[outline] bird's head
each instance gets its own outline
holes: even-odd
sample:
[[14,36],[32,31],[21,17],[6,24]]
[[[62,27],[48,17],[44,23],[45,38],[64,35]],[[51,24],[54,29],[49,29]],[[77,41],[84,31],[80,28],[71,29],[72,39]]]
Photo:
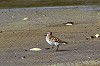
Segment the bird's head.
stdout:
[[52,34],[52,32],[47,32],[45,36],[53,35]]

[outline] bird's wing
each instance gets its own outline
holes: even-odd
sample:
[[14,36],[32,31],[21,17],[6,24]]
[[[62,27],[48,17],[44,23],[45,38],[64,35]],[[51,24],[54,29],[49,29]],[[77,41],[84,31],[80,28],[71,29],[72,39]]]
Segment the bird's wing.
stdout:
[[62,43],[62,39],[61,41],[59,38],[52,36],[51,36],[50,40],[54,42],[58,42]]

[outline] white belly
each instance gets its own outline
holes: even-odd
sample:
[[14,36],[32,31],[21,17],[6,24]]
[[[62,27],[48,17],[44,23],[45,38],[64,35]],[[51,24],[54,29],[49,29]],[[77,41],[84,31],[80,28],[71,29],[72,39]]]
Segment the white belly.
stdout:
[[49,45],[55,45],[53,42],[49,41],[49,40],[46,36],[46,40]]

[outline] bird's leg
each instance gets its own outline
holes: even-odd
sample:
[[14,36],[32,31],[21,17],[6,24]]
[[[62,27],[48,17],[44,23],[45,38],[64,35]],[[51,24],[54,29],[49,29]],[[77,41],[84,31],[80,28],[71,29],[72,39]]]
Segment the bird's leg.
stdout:
[[57,45],[57,50],[55,51],[58,51],[59,45]]

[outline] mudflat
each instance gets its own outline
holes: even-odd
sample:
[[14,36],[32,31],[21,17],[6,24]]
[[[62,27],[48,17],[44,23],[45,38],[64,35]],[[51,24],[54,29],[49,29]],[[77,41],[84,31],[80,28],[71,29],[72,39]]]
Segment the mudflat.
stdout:
[[[34,9],[21,8],[19,9],[0,9],[0,66],[57,66],[85,66],[83,65],[93,66],[91,65],[99,66],[100,62],[100,38],[91,38],[92,35],[93,36],[96,34],[100,34],[100,11],[87,10],[65,9],[67,8],[61,9],[55,9],[57,8],[49,9],[44,9],[40,8]],[[63,40],[68,42],[68,44],[64,45],[60,45],[59,50],[60,51],[56,51],[56,47],[52,49],[45,49],[51,47],[45,40],[45,35],[47,31],[52,31],[54,36],[58,37]],[[40,48],[43,50],[39,51],[30,51],[31,48]],[[66,25],[67,22],[73,22],[74,24],[70,26]],[[90,37],[89,39],[86,38]]]

